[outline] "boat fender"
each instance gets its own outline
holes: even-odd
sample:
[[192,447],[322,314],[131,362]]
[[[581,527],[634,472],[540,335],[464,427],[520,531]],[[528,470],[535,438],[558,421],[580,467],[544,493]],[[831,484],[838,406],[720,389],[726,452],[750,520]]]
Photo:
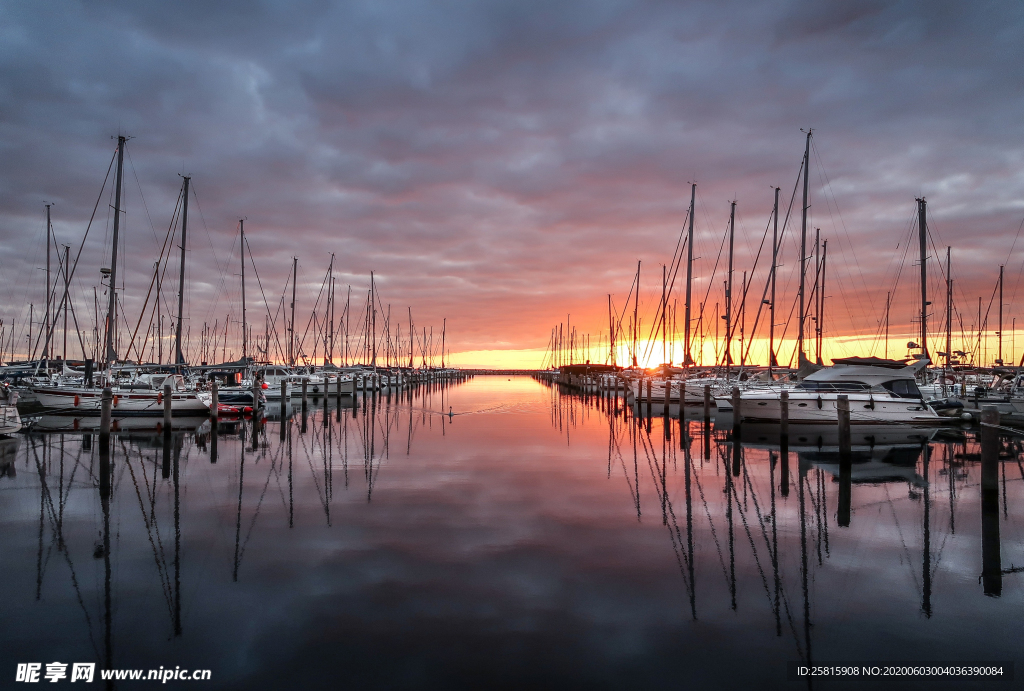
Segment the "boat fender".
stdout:
[[820,395],[817,398],[817,407],[822,410],[823,404],[822,399]]
[[114,395],[112,399],[112,405],[113,407],[117,407],[119,400],[119,396]]
[[157,402],[158,404],[162,404],[163,400],[163,397],[162,392],[157,394]]
[[79,406],[80,402],[80,396],[76,394],[74,397],[74,403],[73,403],[75,407]]
[[873,396],[869,396],[869,404],[867,407],[872,410],[876,409],[875,408],[875,403],[873,399]]

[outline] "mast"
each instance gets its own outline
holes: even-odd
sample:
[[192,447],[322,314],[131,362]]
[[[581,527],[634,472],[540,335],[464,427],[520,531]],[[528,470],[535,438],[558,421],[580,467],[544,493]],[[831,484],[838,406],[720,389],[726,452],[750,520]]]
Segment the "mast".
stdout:
[[414,328],[411,311],[411,306],[408,307],[409,323],[410,353],[409,364],[410,369],[414,369]]
[[999,342],[999,358],[995,361],[1002,365],[1002,268],[1000,265],[999,270]]
[[802,361],[806,359],[804,352],[804,343],[806,312],[805,287],[807,231],[807,220],[809,205],[808,195],[809,175],[809,149],[813,129],[808,128],[807,132],[803,165],[804,172],[801,223],[801,228],[799,288],[798,360],[797,364],[798,368],[802,365]]
[[726,376],[727,380],[732,362],[731,354],[732,320],[733,269],[734,259],[734,226],[736,201],[731,201],[730,206],[729,237],[729,248],[727,278],[725,292],[725,319],[726,325],[724,351],[724,363],[726,367]]
[[183,196],[182,219],[181,246],[177,318],[175,340],[175,365],[180,365],[185,363],[182,351],[181,342],[185,272],[187,225],[187,216],[190,176],[183,176]]
[[240,229],[240,251],[241,273],[241,297],[242,319],[242,358],[244,359],[247,354],[247,328],[246,311],[245,288],[245,268],[244,257],[245,251],[244,228],[244,219],[239,219]]
[[370,297],[371,303],[372,353],[372,357],[371,366],[376,370],[377,349],[376,330],[376,302],[375,289],[374,274],[371,270],[371,282]]
[[887,291],[887,295],[885,311],[884,326],[884,331],[885,335],[884,340],[884,355],[885,359],[888,359],[889,329],[889,312],[891,300],[891,291]]
[[814,347],[816,356],[815,361],[820,362],[819,334],[820,314],[820,293],[819,289],[821,268],[820,251],[820,229],[816,228],[814,244],[815,264],[816,271],[814,281],[814,288],[812,291],[814,315],[813,317],[814,325]]
[[[668,364],[667,353],[667,270],[667,266],[663,265],[663,283],[662,304],[661,308],[663,345],[663,363]],[[666,370],[665,375],[667,379],[668,374]]]
[[776,281],[778,246],[778,216],[780,187],[775,187],[773,214],[773,239],[772,262],[770,278],[770,289],[771,293],[770,302],[769,348],[768,371],[769,381],[772,377],[772,369],[776,359],[774,347],[776,288]]
[[690,346],[691,308],[693,251],[694,238],[693,233],[694,223],[695,197],[696,183],[691,184],[691,202],[689,211],[687,249],[686,287],[684,311],[684,364],[689,365],[693,363]]
[[121,211],[120,207],[123,169],[123,155],[126,137],[119,134],[118,139],[118,152],[115,185],[115,196],[111,262],[109,278],[109,291],[104,354],[107,370],[111,367],[117,357],[114,348],[114,333],[116,328],[115,313],[115,293],[120,217]]
[[947,374],[951,365],[950,361],[952,355],[951,351],[952,303],[952,289],[951,266],[950,258],[951,256],[951,247],[948,246],[946,260],[946,309],[947,313],[946,326],[946,347],[945,370],[944,374]]
[[633,367],[637,367],[638,363],[637,358],[637,345],[638,323],[638,300],[640,285],[640,275],[641,263],[638,259],[638,265],[634,306],[633,325],[633,348],[632,363]]
[[50,345],[51,303],[51,204],[46,204],[46,213],[47,217],[46,230],[46,283],[45,332],[45,340],[44,347],[41,353],[41,359],[48,359],[50,350],[49,345]]
[[444,369],[445,366],[444,361],[445,337],[446,329],[446,318],[443,318],[442,333],[441,358],[441,369]]
[[295,367],[295,311],[296,293],[297,271],[297,257],[293,257],[293,272],[292,283],[293,287],[291,305],[290,304],[291,311],[289,347],[289,366]]
[[917,199],[919,216],[919,233],[921,280],[921,326],[920,343],[923,357],[928,357],[927,338],[927,307],[929,303],[927,299],[927,266],[926,261],[927,257],[926,238],[927,233],[926,210],[926,201],[923,197]]
[[821,357],[823,349],[824,319],[825,295],[824,296],[827,258],[827,239],[823,241],[821,265],[820,293],[819,302],[819,314],[817,326],[818,330],[818,345],[817,349],[818,355],[817,364],[823,364]]
[[65,251],[63,271],[64,275],[64,290],[63,309],[64,313],[63,324],[63,349],[62,360],[67,361],[67,341],[68,319],[68,306],[69,284],[70,277],[68,267],[70,245],[64,245]]

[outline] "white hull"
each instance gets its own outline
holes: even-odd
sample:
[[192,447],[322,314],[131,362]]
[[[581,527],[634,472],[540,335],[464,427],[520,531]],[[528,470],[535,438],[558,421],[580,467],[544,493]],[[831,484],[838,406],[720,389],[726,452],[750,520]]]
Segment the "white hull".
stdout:
[[0,435],[10,435],[19,431],[22,427],[22,423],[16,405],[4,405],[0,407]]
[[[101,413],[102,399],[102,388],[48,388],[38,387],[33,389],[40,404],[46,408],[84,415],[97,415]],[[128,391],[114,390],[111,411],[113,416],[134,415],[161,416],[164,412],[164,400],[162,392],[148,391]],[[209,406],[201,400],[192,392],[173,392],[171,396],[172,404],[172,415],[180,416],[209,414]]]
[[[919,399],[888,397],[883,395],[863,393],[848,393],[851,424],[908,424],[921,425],[941,424],[949,419],[937,415],[929,406]],[[789,392],[789,405],[788,418],[791,423],[802,424],[838,424],[837,393],[800,392],[792,388]],[[752,422],[779,422],[781,418],[781,399],[778,391],[750,391],[741,393],[740,408],[740,420]],[[715,398],[719,411],[732,411],[733,407],[731,397],[722,396]]]

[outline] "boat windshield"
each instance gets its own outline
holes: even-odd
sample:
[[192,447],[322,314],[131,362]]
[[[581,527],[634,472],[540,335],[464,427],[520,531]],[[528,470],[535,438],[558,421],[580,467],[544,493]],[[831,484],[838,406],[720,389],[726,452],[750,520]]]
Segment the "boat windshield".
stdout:
[[896,396],[902,398],[922,398],[922,395],[915,382],[909,379],[900,379],[883,383],[882,386]]
[[824,392],[828,393],[833,392],[844,392],[867,391],[871,388],[868,384],[862,382],[852,381],[842,381],[828,382],[809,380],[805,380],[796,386],[797,389],[805,391]]

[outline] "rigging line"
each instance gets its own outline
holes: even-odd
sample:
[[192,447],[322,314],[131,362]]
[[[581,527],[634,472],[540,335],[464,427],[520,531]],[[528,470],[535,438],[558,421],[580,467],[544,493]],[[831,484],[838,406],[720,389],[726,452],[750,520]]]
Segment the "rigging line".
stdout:
[[[148,538],[153,554],[154,560],[161,583],[163,593],[169,614],[173,618],[173,606],[169,574],[166,573],[166,569],[160,558],[163,553],[162,543],[157,532],[157,542],[153,538],[153,524],[146,512],[141,492],[131,462],[130,456],[126,456],[125,460],[135,489]],[[156,543],[160,543],[159,552]]]
[[[838,227],[832,214],[832,205],[835,205],[836,212],[839,216],[842,229],[850,248],[850,252],[853,257],[853,263],[857,268],[864,290],[863,294],[859,291],[855,291],[863,315],[868,313],[862,301],[864,295],[870,291],[851,239],[843,218],[829,178],[825,169],[815,142],[812,139],[811,146],[818,164],[820,179],[823,178],[831,196],[831,203],[828,195],[823,195],[825,199],[827,208],[834,227]],[[841,238],[837,238],[840,252],[845,257],[845,252]],[[852,320],[852,313],[848,310],[848,313]],[[844,304],[847,302],[844,295]],[[843,263],[848,265],[849,261]]]
[[[177,225],[177,220],[181,209],[182,193],[180,189],[174,211],[157,260],[157,271],[154,271],[136,326],[132,334],[126,353],[130,351],[134,345],[141,322],[146,312],[153,289],[156,283],[160,263],[164,262],[166,276],[166,267],[169,262],[170,255],[168,251],[166,260],[165,253],[168,249],[168,244]],[[150,319],[147,325],[146,336],[140,348],[144,353],[152,325],[155,309],[150,314]],[[143,358],[140,354],[140,363]]]
[[326,284],[330,275],[330,271],[328,271],[323,280],[308,321],[301,339],[298,344],[299,353],[303,360],[310,363],[307,359],[304,352],[303,345],[308,334],[310,326],[313,324],[313,320],[317,313],[319,306],[320,300],[323,295]]
[[259,515],[263,500],[269,485],[271,477],[273,476],[274,465],[272,461],[268,475],[248,529],[246,535],[245,539],[242,543],[238,558],[239,564],[242,561],[247,544]]
[[[283,305],[284,294],[287,290],[292,275],[289,272],[282,295],[282,305],[279,305],[278,310],[275,314],[271,316],[271,329],[274,333],[274,337],[279,353],[283,354],[285,349],[281,346],[276,326],[276,319]],[[267,314],[270,315],[269,304],[256,268],[250,247],[249,249],[250,263],[252,267],[267,310]],[[245,240],[246,247],[249,247],[249,241]]]
[[[58,552],[62,553],[68,565],[73,586],[78,603],[82,610],[85,617],[90,643],[99,658],[99,649],[94,638],[91,618],[83,599],[74,566],[66,549],[58,548]],[[40,479],[42,491],[51,512],[51,532],[57,522],[56,515],[53,511],[53,504],[52,497],[45,479],[45,472],[38,456],[37,447],[33,444],[32,449]],[[57,535],[53,535],[54,540]]]
[[[68,285],[74,276],[82,252],[97,211],[99,203],[102,199],[103,192],[105,188],[115,161],[117,156],[117,148],[115,147],[110,163],[91,215],[71,269],[68,279]],[[109,223],[109,206],[108,208],[108,225]],[[51,232],[47,228],[47,236]],[[35,345],[38,346],[38,337]],[[47,237],[47,243],[49,244],[49,237]],[[35,347],[31,351],[35,353]],[[29,357],[32,357],[30,352]]]
[[[747,521],[746,514],[742,508],[743,502],[737,500],[734,507],[739,514],[752,551],[753,557],[762,581],[768,601],[770,609],[774,610],[774,604],[772,598],[772,593],[767,580],[765,572],[759,558],[756,545]],[[764,522],[761,519],[759,522],[763,529]],[[734,457],[733,462],[737,462]],[[744,467],[747,464],[743,463]]]
[[[222,266],[216,253],[216,250],[209,232],[197,193],[196,188],[195,180],[192,179],[190,186],[203,226],[217,269],[220,275],[220,281],[223,286],[227,270],[226,265]],[[215,313],[211,311],[207,311],[207,319]],[[214,304],[209,310],[216,310],[216,305]]]
[[694,472],[693,477],[694,481],[697,486],[699,494],[707,516],[713,540],[715,544],[724,578],[728,581],[728,573],[721,547],[713,522],[705,495],[699,477],[699,473]]
[[905,554],[907,559],[907,564],[910,569],[911,577],[913,581],[915,589],[920,595],[921,588],[917,581],[915,570],[913,568],[913,560],[908,547],[904,536],[888,489],[888,485],[883,485],[885,489],[886,499],[894,520],[895,525]]

